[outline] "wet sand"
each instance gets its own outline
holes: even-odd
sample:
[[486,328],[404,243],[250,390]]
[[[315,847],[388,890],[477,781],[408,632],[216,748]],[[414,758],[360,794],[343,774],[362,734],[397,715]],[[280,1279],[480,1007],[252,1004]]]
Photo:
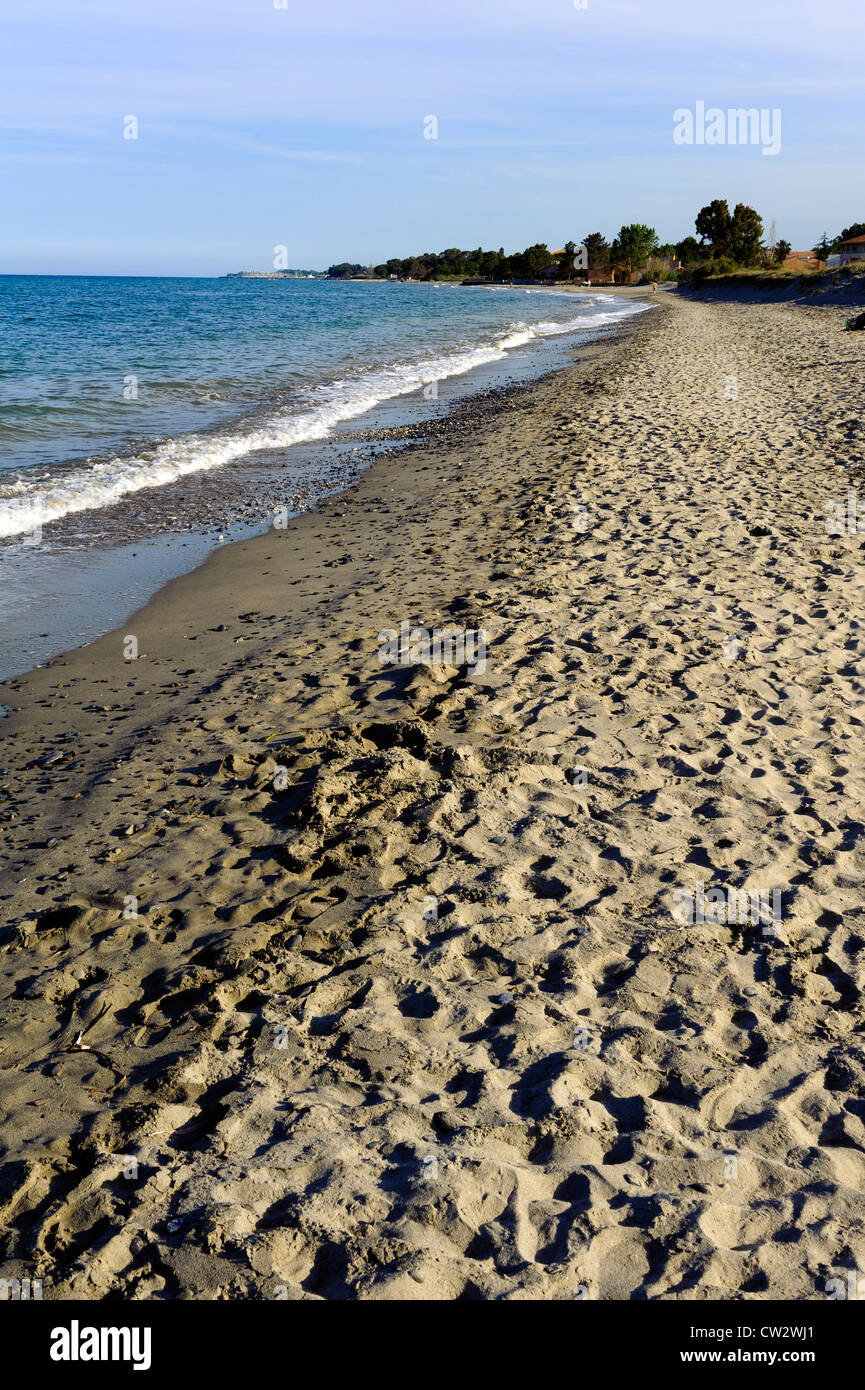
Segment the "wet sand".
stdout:
[[[863,1048],[863,535],[826,531],[826,504],[858,487],[865,465],[861,402],[863,336],[841,332],[848,309],[659,295],[658,309],[545,380],[465,411],[446,438],[378,460],[352,489],[267,535],[229,547],[165,589],[120,631],[5,685],[0,813],[5,861],[0,945],[3,1274],[42,1277],[44,1298],[823,1299],[826,1279],[865,1264],[865,1052]],[[381,632],[401,625],[486,632],[486,666],[381,665]],[[674,905],[712,890],[780,894],[780,921],[682,920]]]

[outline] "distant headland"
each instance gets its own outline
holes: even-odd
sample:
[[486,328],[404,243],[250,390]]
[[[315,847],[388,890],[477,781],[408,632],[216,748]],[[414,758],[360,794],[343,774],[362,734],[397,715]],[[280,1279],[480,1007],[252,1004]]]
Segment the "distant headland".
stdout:
[[320,279],[327,278],[326,272],[303,269],[283,269],[269,271],[247,270],[227,273],[223,278],[253,278],[276,279]]

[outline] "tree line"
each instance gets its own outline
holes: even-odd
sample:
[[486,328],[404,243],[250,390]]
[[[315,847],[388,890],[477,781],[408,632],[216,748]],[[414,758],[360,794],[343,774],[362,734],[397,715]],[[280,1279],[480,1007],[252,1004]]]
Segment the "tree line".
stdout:
[[[567,280],[580,279],[584,273],[573,265],[578,249],[577,243],[569,241],[558,256],[544,243],[537,243],[509,256],[502,247],[497,250],[449,248],[440,253],[429,252],[405,258],[393,258],[379,265],[366,267],[357,263],[341,263],[330,266],[327,273],[332,278],[387,278],[392,275],[402,279],[426,280],[478,278],[495,281],[535,279],[552,266],[556,267],[556,278]],[[631,269],[641,268],[649,256],[675,255],[674,246],[660,246],[654,229],[640,224],[621,227],[620,234],[610,242],[599,232],[587,234],[581,244],[586,247],[588,265],[619,263]]]
[[[676,243],[661,244],[654,229],[643,223],[626,224],[610,241],[600,232],[588,233],[579,244],[569,240],[558,254],[550,251],[545,243],[537,243],[509,256],[504,251],[454,248],[403,258],[394,258],[375,266],[344,262],[330,266],[327,273],[332,279],[394,277],[413,280],[476,279],[499,282],[540,278],[541,274],[568,282],[585,278],[586,271],[575,260],[580,244],[585,248],[588,267],[603,267],[609,274],[642,271],[658,279],[671,273],[666,262],[675,258],[687,271],[726,272],[740,267],[751,268],[782,262],[790,253],[790,243],[782,239],[772,247],[765,247],[763,220],[754,208],[739,202],[731,214],[727,201],[718,198],[699,210],[695,222],[696,236],[690,235]],[[842,240],[865,233],[865,224],[854,223],[830,242],[826,234],[812,253],[822,259],[837,250]]]

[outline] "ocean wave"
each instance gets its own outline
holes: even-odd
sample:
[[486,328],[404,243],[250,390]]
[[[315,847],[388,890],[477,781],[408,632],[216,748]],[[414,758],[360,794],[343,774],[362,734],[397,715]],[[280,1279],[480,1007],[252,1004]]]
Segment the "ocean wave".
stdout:
[[[258,423],[247,421],[228,429],[169,438],[131,456],[95,461],[52,477],[20,477],[0,487],[0,539],[28,533],[72,513],[111,506],[131,493],[168,484],[195,473],[216,469],[257,450],[283,448],[327,438],[336,427],[386,401],[505,358],[509,351],[539,338],[589,329],[642,311],[649,306],[631,303],[614,312],[603,310],[564,321],[527,324],[517,320],[491,341],[430,359],[387,365],[314,389],[300,409],[277,413]],[[611,296],[592,296],[600,302]]]

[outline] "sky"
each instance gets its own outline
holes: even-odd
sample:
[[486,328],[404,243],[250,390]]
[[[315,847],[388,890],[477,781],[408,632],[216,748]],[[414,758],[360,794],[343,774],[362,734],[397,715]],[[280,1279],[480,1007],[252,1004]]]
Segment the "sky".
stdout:
[[[752,205],[798,250],[865,217],[862,105],[865,11],[862,1],[735,0],[713,7],[667,0],[502,0],[325,0],[150,0],[130,6],[107,0],[42,0],[6,15],[0,62],[0,273],[204,275],[273,267],[275,248],[285,247],[283,265],[320,270],[343,259],[367,264],[453,246],[517,249],[541,240],[554,249],[597,230],[611,237],[624,222],[648,222],[665,243],[693,233],[697,210],[716,197]],[[674,112],[698,108],[747,108],[781,112],[781,148],[775,155],[751,144],[675,144]]]

